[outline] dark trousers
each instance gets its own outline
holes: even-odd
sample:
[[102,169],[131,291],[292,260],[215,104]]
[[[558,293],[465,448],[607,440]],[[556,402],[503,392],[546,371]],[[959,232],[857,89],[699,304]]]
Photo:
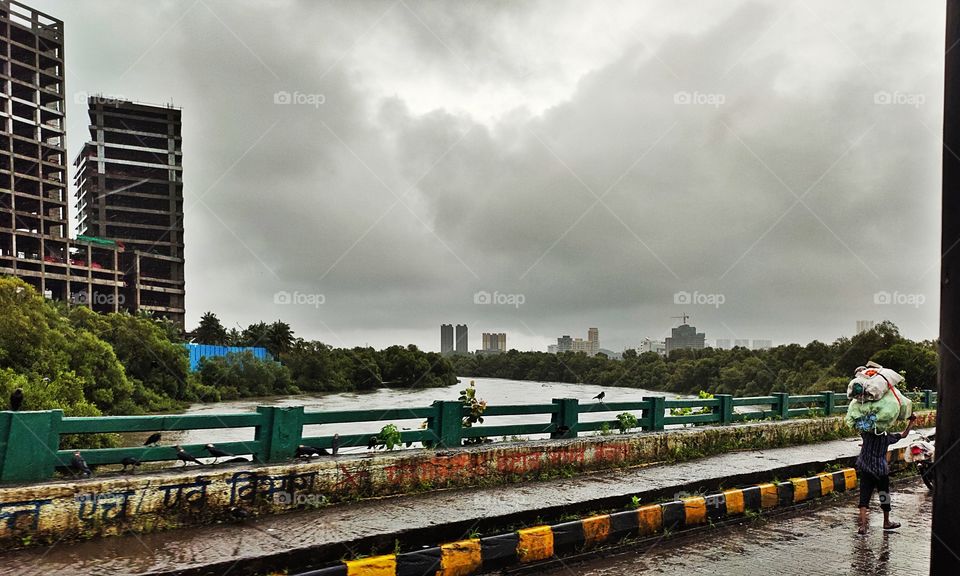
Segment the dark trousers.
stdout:
[[859,507],[868,509],[872,495],[875,490],[878,492],[881,510],[888,512],[891,511],[889,485],[889,476],[885,475],[879,477],[865,471],[861,471],[860,476],[860,488]]

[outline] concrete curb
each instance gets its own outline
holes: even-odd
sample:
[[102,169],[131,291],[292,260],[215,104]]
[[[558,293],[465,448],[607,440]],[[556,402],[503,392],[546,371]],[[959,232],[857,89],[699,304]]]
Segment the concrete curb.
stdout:
[[[559,554],[573,552],[615,542],[627,537],[646,537],[662,532],[690,528],[731,517],[793,505],[833,493],[854,490],[857,486],[857,473],[852,467],[841,470],[775,483],[768,483],[658,504],[647,505],[636,509],[594,516],[570,522],[526,528],[510,533],[458,541],[413,552],[378,556],[347,561],[335,566],[302,573],[296,576],[422,576],[427,573],[442,576],[466,576],[484,570],[491,570],[548,560]],[[903,448],[891,452],[891,461],[903,461]]]

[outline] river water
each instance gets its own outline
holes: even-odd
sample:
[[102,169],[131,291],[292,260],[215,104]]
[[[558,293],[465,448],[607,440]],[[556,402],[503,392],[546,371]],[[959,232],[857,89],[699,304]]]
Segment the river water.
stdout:
[[[349,392],[260,398],[192,405],[185,412],[191,414],[223,414],[253,411],[258,406],[304,406],[307,411],[363,410],[411,407],[429,407],[434,400],[456,400],[463,388],[473,381],[476,385],[478,399],[487,401],[489,405],[550,403],[552,398],[578,398],[582,404],[598,402],[592,398],[602,391],[606,393],[605,402],[641,401],[646,396],[676,397],[672,394],[634,388],[606,387],[584,384],[508,380],[504,379],[461,377],[461,383],[450,387],[407,390],[381,389],[366,393]],[[214,429],[164,433],[164,444],[176,443],[189,444],[253,440],[253,428],[241,429]],[[384,425],[390,423],[406,429],[418,429],[423,420],[392,420],[379,422],[314,425],[305,427],[304,436],[375,433]],[[550,414],[536,415],[487,417],[483,424],[490,425],[549,422]],[[581,421],[609,420],[615,418],[616,412],[581,414]],[[343,452],[362,451],[366,448],[344,448]],[[142,441],[139,434],[130,441]]]

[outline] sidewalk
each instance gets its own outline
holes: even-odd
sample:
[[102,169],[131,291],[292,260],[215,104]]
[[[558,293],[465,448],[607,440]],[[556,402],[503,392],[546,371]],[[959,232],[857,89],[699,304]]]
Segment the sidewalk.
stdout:
[[662,574],[666,565],[671,573],[697,575],[738,574],[762,574],[775,569],[778,576],[797,576],[849,574],[859,576],[893,575],[900,576],[927,576],[929,569],[932,511],[932,496],[918,477],[893,484],[893,518],[903,524],[899,530],[889,533],[881,531],[882,517],[875,500],[870,532],[865,536],[856,535],[856,495],[848,495],[837,501],[814,508],[735,526],[728,526],[657,542],[651,546],[581,563],[574,563],[568,559],[548,571],[535,571],[546,576],[619,576],[625,574]]
[[823,469],[825,463],[841,460],[848,465],[859,451],[859,438],[796,447],[726,454],[687,462],[503,487],[443,491],[357,502],[320,509],[221,524],[142,535],[129,535],[0,554],[0,575],[153,574],[250,574],[273,569],[315,567],[352,553],[370,554],[373,547],[391,551],[397,538],[407,547],[456,540],[477,532],[491,533],[521,522],[542,521],[611,508],[620,508],[634,495],[641,495],[641,503],[676,497],[677,493],[747,484],[776,475],[782,479]]

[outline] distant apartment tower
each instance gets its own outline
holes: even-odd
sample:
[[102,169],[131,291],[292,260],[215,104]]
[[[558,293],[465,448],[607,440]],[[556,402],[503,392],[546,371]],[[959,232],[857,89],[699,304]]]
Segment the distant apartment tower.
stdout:
[[638,348],[638,353],[654,352],[663,356],[666,352],[666,348],[665,341],[659,340],[653,340],[649,338],[644,338]]
[[858,334],[872,330],[875,326],[875,321],[871,320],[856,320],[856,333]]
[[64,39],[63,22],[14,0],[0,0],[0,123],[4,127],[0,132],[0,274],[16,275],[48,297],[85,304],[100,312],[118,311],[123,283],[117,269],[117,247],[111,243],[96,244],[68,239],[69,209],[65,132]]
[[110,239],[121,246],[120,264],[127,281],[126,299],[129,308],[151,312],[184,327],[185,303],[183,194],[181,135],[181,110],[170,106],[157,106],[92,96],[88,99],[89,139],[76,159],[77,172],[75,178],[78,191],[78,238]]
[[717,339],[715,344],[715,348],[719,349],[728,350],[731,348],[731,339]]
[[441,342],[441,354],[448,355],[454,353],[454,329],[452,324],[442,324],[440,328]]
[[586,340],[579,338],[572,338],[568,335],[557,338],[556,352],[583,352],[590,356],[596,355],[600,351],[598,329],[596,328],[588,328],[588,336]]
[[573,338],[568,335],[563,335],[557,339],[556,349],[558,353],[567,352],[571,351],[573,347]]
[[772,341],[768,339],[754,339],[752,342],[752,350],[767,350],[772,348]]
[[468,342],[469,344],[468,335],[468,330],[467,325],[463,324],[456,325],[455,338],[455,352],[458,354],[469,354]]
[[600,348],[599,343],[599,335],[598,328],[588,328],[588,336],[587,340],[589,344],[589,349],[588,354],[592,356],[597,354]]
[[687,324],[683,324],[672,329],[671,336],[665,339],[665,352],[668,356],[672,351],[682,349],[703,349],[705,346],[705,333],[698,333],[694,327]]
[[506,333],[482,333],[482,352],[487,353],[501,353],[506,352]]

